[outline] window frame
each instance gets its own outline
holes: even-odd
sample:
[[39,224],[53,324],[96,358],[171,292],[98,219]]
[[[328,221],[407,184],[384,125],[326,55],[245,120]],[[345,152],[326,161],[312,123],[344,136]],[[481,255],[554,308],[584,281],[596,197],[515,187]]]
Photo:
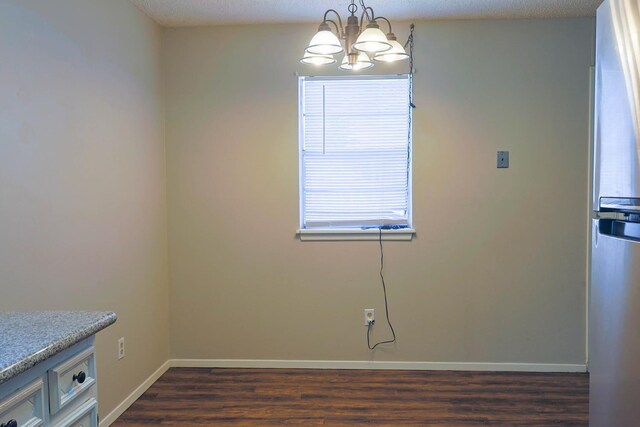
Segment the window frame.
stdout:
[[408,191],[407,210],[408,228],[390,229],[347,227],[304,228],[304,193],[303,189],[304,173],[303,148],[304,138],[304,121],[303,117],[304,99],[304,81],[367,80],[396,79],[408,80],[410,89],[412,76],[408,74],[389,74],[387,75],[356,75],[334,76],[298,76],[298,165],[299,175],[298,186],[299,198],[298,202],[299,210],[299,226],[297,233],[301,241],[362,240],[378,240],[381,236],[383,240],[410,241],[417,232],[413,227],[413,190],[412,186],[413,178],[413,110],[409,108],[409,137],[408,158],[409,156],[407,191]]

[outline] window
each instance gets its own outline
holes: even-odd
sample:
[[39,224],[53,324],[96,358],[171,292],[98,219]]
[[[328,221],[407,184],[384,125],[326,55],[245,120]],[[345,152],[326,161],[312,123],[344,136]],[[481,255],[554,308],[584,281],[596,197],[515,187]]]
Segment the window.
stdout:
[[299,83],[300,169],[300,236],[339,234],[369,235],[377,238],[378,227],[391,228],[386,234],[411,234],[411,143],[409,85],[409,76],[301,77]]

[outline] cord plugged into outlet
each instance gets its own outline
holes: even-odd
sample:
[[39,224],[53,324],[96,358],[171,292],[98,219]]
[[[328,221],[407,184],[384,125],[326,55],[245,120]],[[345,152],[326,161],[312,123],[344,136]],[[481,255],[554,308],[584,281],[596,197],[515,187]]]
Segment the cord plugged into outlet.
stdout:
[[373,325],[375,322],[375,313],[374,309],[364,309],[364,325],[366,326]]
[[383,225],[379,229],[380,262],[380,269],[379,273],[383,290],[385,309],[385,314],[388,326],[392,334],[392,339],[380,341],[371,346],[370,338],[370,334],[375,322],[373,309],[370,309],[371,313],[371,317],[367,317],[367,310],[365,310],[365,324],[367,327],[367,345],[369,350],[373,350],[380,345],[387,344],[391,344],[396,342],[396,334],[389,317],[389,311],[384,273],[384,255],[382,239],[382,235]]

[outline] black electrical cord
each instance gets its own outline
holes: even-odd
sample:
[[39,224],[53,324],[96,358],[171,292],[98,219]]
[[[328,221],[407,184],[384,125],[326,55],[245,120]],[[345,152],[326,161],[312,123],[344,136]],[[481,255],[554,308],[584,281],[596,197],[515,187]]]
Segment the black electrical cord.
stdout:
[[[391,340],[380,341],[372,347],[370,343],[370,333],[375,321],[369,322],[367,326],[367,345],[370,350],[374,349],[378,346],[384,344],[388,344],[396,342],[396,336],[395,331],[389,318],[389,313],[386,286],[383,273],[384,267],[384,256],[382,240],[382,226],[379,226],[379,233],[380,259],[380,276],[383,289],[386,319],[393,336]],[[409,105],[410,109],[417,108],[413,102],[413,85],[414,63],[413,50],[414,52],[414,24],[410,24],[410,34],[404,46],[409,48],[410,69],[409,70]],[[412,118],[410,110],[408,117],[408,134],[409,146],[411,141]],[[407,161],[410,165],[410,148],[409,148]],[[409,174],[409,166],[406,173]],[[410,178],[407,174],[407,180]]]
[[385,308],[385,313],[387,322],[392,333],[393,338],[390,340],[381,341],[377,343],[372,347],[370,343],[370,332],[374,322],[370,322],[368,325],[367,334],[367,344],[369,349],[371,350],[375,349],[379,345],[392,343],[396,342],[396,335],[393,327],[391,322],[389,318],[389,313],[386,286],[383,273],[384,267],[384,256],[382,240],[382,227],[379,227],[379,235],[380,257],[380,276],[383,289]]

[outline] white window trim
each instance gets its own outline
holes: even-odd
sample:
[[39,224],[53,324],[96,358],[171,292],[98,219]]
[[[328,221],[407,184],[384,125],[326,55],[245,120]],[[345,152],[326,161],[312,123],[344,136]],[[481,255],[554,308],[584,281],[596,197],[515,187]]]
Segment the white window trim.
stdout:
[[[380,234],[379,229],[375,228],[362,229],[362,228],[347,229],[329,228],[310,228],[312,229],[299,228],[296,233],[299,237],[301,241],[375,241],[380,240]],[[304,79],[321,79],[330,80],[351,79],[356,78],[363,79],[370,78],[374,79],[385,78],[396,78],[401,75],[411,79],[412,75],[400,74],[395,75],[370,75],[348,76],[298,76],[298,112],[302,109],[302,99],[300,92]],[[394,229],[382,230],[382,241],[411,241],[416,233],[415,228],[405,228],[401,229]],[[408,201],[409,219],[411,225],[413,221],[413,190],[412,186],[413,182],[413,142],[412,140],[410,155],[408,189],[410,196]],[[299,213],[300,227],[302,227],[303,210],[301,185],[299,184]],[[299,166],[299,183],[302,183],[302,151],[298,148],[299,154],[298,162]],[[298,141],[302,140],[303,131],[298,113],[299,124],[298,129]],[[411,108],[408,113],[412,116],[413,112]],[[413,128],[411,132],[413,135]]]
[[[376,241],[380,239],[380,231],[376,228],[371,229],[300,229],[296,232],[301,241]],[[382,230],[382,241],[411,241],[416,231],[414,228],[406,228],[402,229],[398,229]]]

